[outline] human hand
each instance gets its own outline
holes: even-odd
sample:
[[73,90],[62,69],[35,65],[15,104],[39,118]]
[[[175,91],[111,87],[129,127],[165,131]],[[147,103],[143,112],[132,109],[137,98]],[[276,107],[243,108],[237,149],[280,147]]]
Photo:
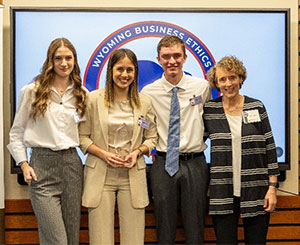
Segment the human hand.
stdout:
[[110,152],[105,152],[104,155],[104,159],[106,163],[114,168],[119,168],[124,167],[124,166],[126,162],[123,157],[120,156]]
[[277,197],[276,195],[277,191],[276,187],[272,186],[269,186],[269,188],[265,196],[264,201],[264,210],[267,212],[273,212],[275,209],[277,202]]
[[33,168],[29,165],[27,161],[20,163],[24,178],[24,180],[29,186],[31,183],[32,179],[35,181],[37,181],[37,177],[35,173]]
[[138,156],[140,151],[138,149],[134,151],[129,154],[125,157],[126,165],[125,163],[124,167],[129,168],[131,168],[135,166],[137,161]]

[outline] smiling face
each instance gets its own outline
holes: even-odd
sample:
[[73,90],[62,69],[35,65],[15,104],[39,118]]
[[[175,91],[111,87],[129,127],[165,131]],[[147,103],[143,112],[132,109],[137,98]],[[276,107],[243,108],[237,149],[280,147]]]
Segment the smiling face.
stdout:
[[161,47],[157,59],[159,63],[162,67],[164,71],[165,78],[170,82],[175,80],[175,81],[179,82],[182,76],[183,72],[183,65],[185,62],[187,57],[184,53],[181,46],[178,44],[174,44],[174,45],[167,47]]
[[126,56],[125,57],[116,62],[113,67],[112,71],[113,75],[112,74],[114,85],[114,89],[120,90],[124,90],[128,92],[129,88],[129,87],[134,80],[135,76],[135,67],[131,60]]
[[60,46],[55,52],[53,60],[55,75],[61,78],[65,78],[69,77],[69,76],[73,70],[74,66],[74,56],[71,50],[68,48],[64,46]]
[[240,85],[242,82],[242,80],[236,73],[232,72],[226,70],[221,68],[217,68],[216,71],[216,76],[217,84],[216,82],[217,87],[226,99],[232,99],[238,96],[239,96]]

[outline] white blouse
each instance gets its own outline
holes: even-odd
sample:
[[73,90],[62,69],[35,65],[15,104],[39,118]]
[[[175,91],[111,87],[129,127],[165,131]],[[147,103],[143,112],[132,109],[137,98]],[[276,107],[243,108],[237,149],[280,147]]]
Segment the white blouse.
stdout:
[[113,107],[109,108],[108,124],[109,128],[108,133],[108,142],[110,148],[114,149],[114,153],[122,155],[128,155],[131,145],[131,141],[133,134],[133,110],[131,106],[129,101],[115,101]]
[[241,136],[242,116],[232,116],[228,114],[226,114],[227,120],[229,124],[231,132],[232,138],[232,158],[233,178],[233,195],[237,197],[240,197],[241,191]]
[[59,94],[54,87],[52,89],[51,98],[44,116],[38,115],[37,114],[35,122],[30,115],[31,111],[31,105],[34,99],[34,95],[33,91],[34,87],[34,83],[30,83],[22,88],[19,97],[18,108],[15,117],[14,122],[9,134],[9,139],[10,143],[6,146],[17,163],[24,161],[28,161],[27,156],[27,148],[38,147],[48,148],[54,151],[66,149],[79,146],[78,123],[75,123],[74,114],[76,114],[75,99],[73,92],[73,85],[69,85],[62,97]]

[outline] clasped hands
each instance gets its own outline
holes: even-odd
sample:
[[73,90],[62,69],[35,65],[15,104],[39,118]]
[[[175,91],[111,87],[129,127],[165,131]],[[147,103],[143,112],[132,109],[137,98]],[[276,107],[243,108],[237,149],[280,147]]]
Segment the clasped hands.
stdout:
[[104,157],[107,164],[113,167],[114,168],[127,168],[129,169],[135,166],[139,152],[137,149],[129,154],[125,156],[126,155],[120,155],[109,152],[106,152],[105,157]]

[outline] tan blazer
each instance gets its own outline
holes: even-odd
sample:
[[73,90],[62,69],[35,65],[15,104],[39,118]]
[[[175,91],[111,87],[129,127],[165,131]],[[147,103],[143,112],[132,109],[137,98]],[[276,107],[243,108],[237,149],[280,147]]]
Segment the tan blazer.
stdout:
[[[104,105],[104,89],[100,89],[89,93],[86,115],[87,120],[81,123],[79,127],[80,141],[80,147],[84,154],[87,152],[87,148],[93,143],[105,150],[108,150],[108,107]],[[130,151],[137,149],[142,144],[146,145],[151,153],[152,149],[156,146],[157,141],[156,118],[149,98],[140,94],[141,108],[134,108],[133,112],[134,116],[134,125],[132,143]],[[84,187],[82,201],[82,205],[89,208],[96,208],[100,203],[106,176],[107,167],[107,163],[101,159],[89,153],[85,163],[84,178]],[[132,201],[133,208],[143,208],[149,204],[146,179],[146,165],[143,157],[141,157],[137,160],[137,164],[133,168],[129,170],[129,178]],[[138,124],[138,118],[142,116],[151,123],[149,130],[141,128]]]

